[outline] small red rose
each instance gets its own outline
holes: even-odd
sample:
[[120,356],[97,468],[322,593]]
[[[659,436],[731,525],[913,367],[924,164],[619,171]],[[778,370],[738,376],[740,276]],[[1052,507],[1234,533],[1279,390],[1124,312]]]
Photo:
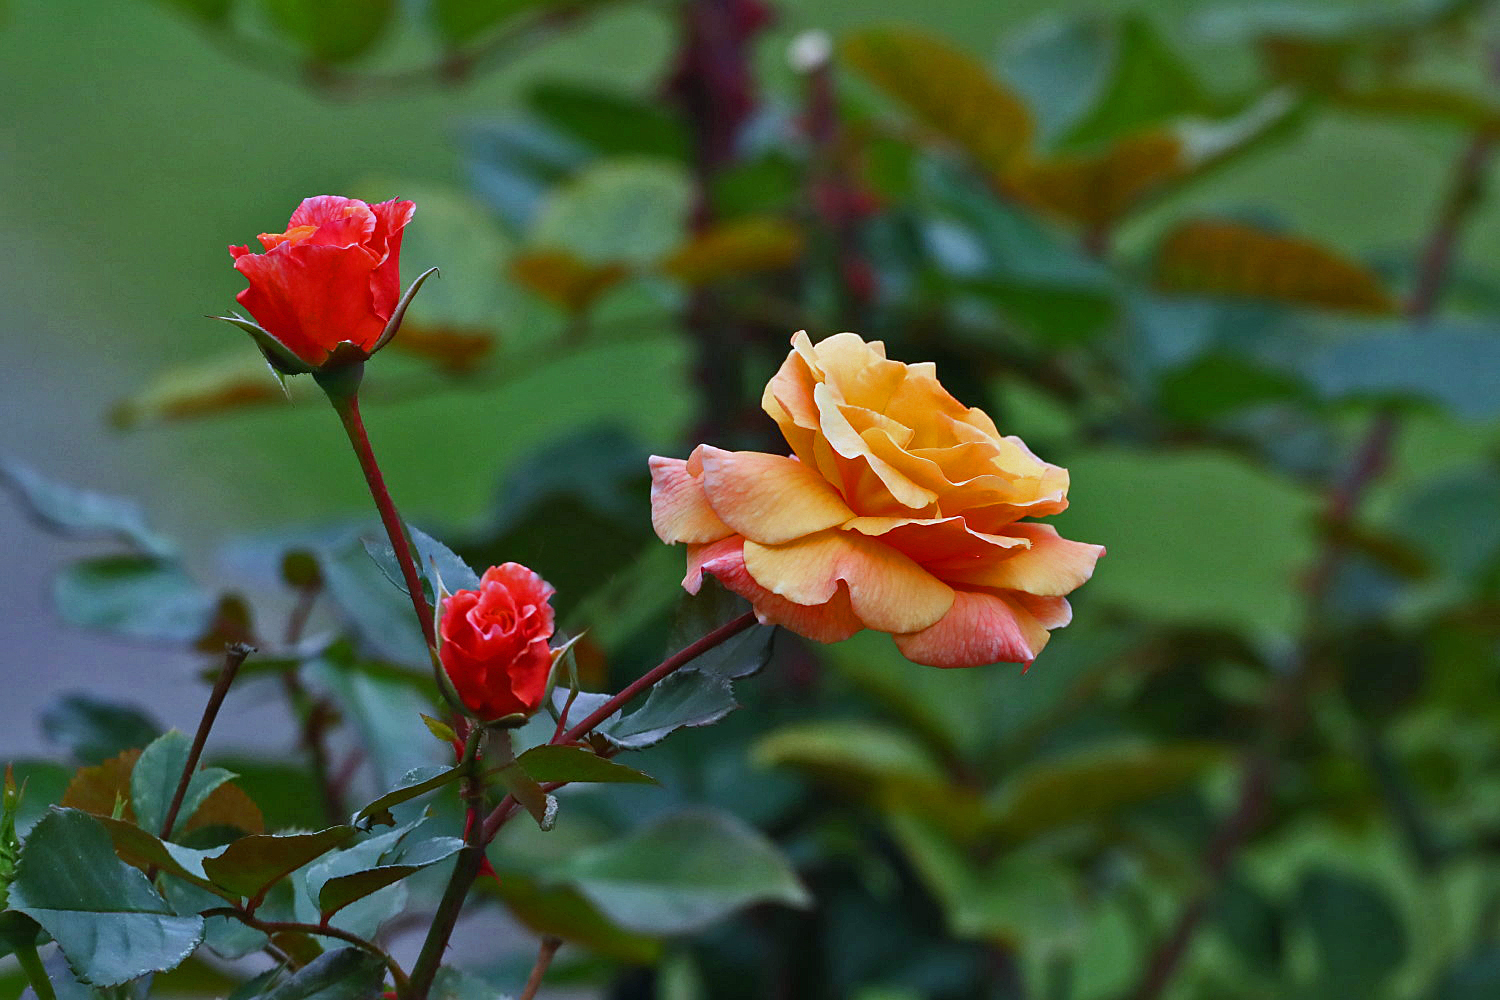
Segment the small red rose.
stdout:
[[348,342],[355,357],[365,358],[377,348],[401,299],[399,259],[403,231],[416,210],[411,201],[393,200],[373,205],[355,199],[326,195],[305,199],[292,215],[285,232],[258,236],[266,252],[253,254],[247,246],[230,246],[235,267],[250,283],[236,298],[279,346],[310,368],[320,368],[339,346]]
[[513,715],[529,716],[541,706],[554,657],[549,643],[554,631],[554,612],[549,602],[556,590],[535,572],[515,562],[489,568],[483,575],[478,590],[461,590],[445,598],[439,625],[439,660],[463,705],[479,720],[490,721]]

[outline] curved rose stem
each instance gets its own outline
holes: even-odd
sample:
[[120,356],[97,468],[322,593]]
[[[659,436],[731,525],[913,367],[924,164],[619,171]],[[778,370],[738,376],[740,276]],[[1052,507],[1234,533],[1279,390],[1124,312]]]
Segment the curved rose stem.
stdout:
[[422,582],[412,555],[412,549],[402,521],[389,494],[369,441],[361,416],[356,390],[339,391],[324,380],[319,380],[341,421],[364,474],[371,496],[378,511],[399,565],[415,612],[429,648],[436,649],[437,643],[432,610],[425,597]]
[[279,932],[298,933],[326,937],[343,941],[381,960],[391,974],[393,982],[399,992],[405,988],[408,980],[399,963],[390,955],[374,943],[351,932],[326,924],[314,924],[286,921],[263,921],[240,907],[224,906],[200,911],[200,915],[205,917],[220,916],[236,920],[251,928],[272,936]]
[[547,936],[542,939],[536,960],[527,982],[518,1000],[533,1000],[557,951],[563,942],[559,937]]
[[610,716],[642,691],[654,685],[703,653],[756,624],[757,619],[752,611],[747,613],[715,629],[692,644],[676,653],[623,689],[559,738],[553,738],[552,743],[569,743],[577,741]]
[[241,665],[253,651],[253,647],[240,643],[234,643],[226,649],[225,660],[203,712],[180,777],[158,833],[162,840],[169,839],[199,761],[210,730]]
[[[464,832],[465,845],[460,851],[453,870],[405,989],[400,994],[407,1000],[426,1000],[469,889],[481,870],[485,857],[485,841],[479,815],[483,802],[484,786],[478,765],[479,748],[485,733],[485,728],[476,723],[471,726],[460,763],[463,773],[461,789],[469,819]],[[503,730],[497,738],[510,741],[510,733]]]

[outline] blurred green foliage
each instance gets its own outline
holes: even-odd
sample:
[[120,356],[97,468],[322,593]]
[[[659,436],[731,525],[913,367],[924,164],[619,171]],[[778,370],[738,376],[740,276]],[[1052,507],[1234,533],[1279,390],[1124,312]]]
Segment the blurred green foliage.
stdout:
[[[303,728],[366,747],[354,779],[330,798],[310,739],[304,761],[228,760],[199,791],[241,788],[269,829],[340,827],[353,805],[392,788],[446,788],[420,714],[433,706],[421,638],[357,528],[303,529],[303,521],[353,510],[359,491],[311,394],[287,411],[241,343],[187,366],[157,364],[188,327],[160,311],[210,312],[235,288],[216,244],[271,226],[295,198],[335,183],[357,196],[416,199],[406,273],[442,266],[368,379],[372,429],[404,508],[475,565],[518,559],[555,582],[585,690],[615,690],[703,629],[668,640],[682,566],[649,532],[644,455],[692,445],[775,446],[755,405],[793,330],[860,329],[904,361],[935,360],[947,385],[1073,475],[1063,532],[1111,552],[1036,666],[941,672],[908,664],[878,635],[820,650],[785,635],[763,676],[744,677],[761,653],[701,664],[601,731],[661,788],[601,782],[565,799],[556,830],[507,826],[482,891],[528,929],[568,940],[552,979],[619,997],[1333,998],[1467,1000],[1500,992],[1496,724],[1500,719],[1500,344],[1493,206],[1484,199],[1497,118],[1490,5],[1469,0],[1052,14],[1033,25],[962,4],[916,29],[845,6],[789,5],[768,35],[753,4],[171,2],[236,61],[236,100],[284,115],[273,140],[244,134],[217,103],[147,74],[126,81],[182,120],[77,127],[69,184],[100,194],[143,169],[137,134],[172,135],[181,171],[220,164],[224,144],[267,180],[226,212],[224,169],[193,189],[209,205],[117,304],[134,327],[163,322],[114,423],[184,459],[183,479],[247,467],[260,501],[202,497],[190,509],[278,533],[228,542],[236,566],[276,566],[291,549],[317,558],[327,640],[283,643],[246,682],[281,686]],[[58,606],[72,624],[201,647],[278,629],[196,581],[135,508],[5,466],[5,481],[50,528],[126,545],[63,571]],[[25,761],[24,836],[46,802],[151,805],[147,767],[173,748],[147,714],[72,698],[45,715],[71,766]],[[121,906],[174,934],[196,909],[134,882],[117,827],[61,811],[47,818],[111,874],[85,897],[26,903],[64,948],[90,907]],[[344,917],[375,924],[438,890],[419,875],[459,827],[450,802],[410,844],[389,832],[339,852],[359,901]],[[63,213],[70,238],[176,231],[176,195],[161,192],[100,212]],[[318,997],[320,976],[379,976],[359,955],[332,950],[275,988]],[[309,868],[276,907],[317,907],[335,875]],[[140,8],[88,22],[143,38],[173,31]],[[524,979],[530,950],[466,972],[512,990]],[[161,979],[186,995],[223,992],[197,959]],[[152,968],[148,941],[129,938],[102,977]],[[199,828],[259,834],[238,798]],[[171,39],[205,79],[223,65],[196,37]],[[733,13],[708,63],[692,18]],[[260,946],[211,923],[197,930],[222,955]],[[237,840],[297,869],[289,837]],[[419,806],[402,791],[380,808],[414,824]],[[44,194],[64,185],[17,171],[10,186]],[[108,137],[126,158],[104,166],[84,154]],[[96,314],[109,296],[91,288],[68,309]],[[31,266],[37,304],[58,286]],[[449,971],[454,997],[486,989]]]

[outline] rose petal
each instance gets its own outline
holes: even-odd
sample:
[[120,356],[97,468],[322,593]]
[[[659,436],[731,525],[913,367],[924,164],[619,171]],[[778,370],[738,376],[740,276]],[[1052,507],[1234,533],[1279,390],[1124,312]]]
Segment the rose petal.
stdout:
[[841,581],[848,586],[853,612],[869,627],[886,632],[912,632],[926,627],[939,619],[951,606],[953,590],[899,551],[856,532],[829,530],[780,545],[769,546],[746,540],[743,558],[751,576],[763,587],[797,604],[820,605],[832,600]]
[[834,487],[818,473],[796,459],[755,452],[730,452],[702,445],[698,451],[703,466],[702,488],[715,514],[734,531],[764,545],[781,543],[841,524],[855,516]]
[[383,330],[383,322],[372,313],[368,290],[362,295],[350,291],[366,290],[376,261],[365,249],[304,245],[284,245],[275,252],[241,255],[233,263],[250,283],[236,298],[270,334],[309,364],[320,365],[339,342],[346,340],[365,346],[373,343]]
[[906,554],[940,578],[948,579],[939,568],[951,565],[966,566],[976,562],[989,562],[1009,557],[1012,549],[1029,547],[1030,541],[1026,538],[981,533],[970,528],[962,515],[946,518],[924,519],[881,517],[859,517],[848,522],[842,527],[874,537]]
[[700,587],[702,573],[708,572],[729,590],[750,601],[759,620],[764,624],[781,625],[815,642],[836,642],[845,639],[864,628],[864,624],[853,612],[848,588],[841,583],[828,601],[818,605],[800,605],[772,593],[755,581],[746,568],[743,553],[744,540],[739,535],[706,545],[689,547],[689,577],[683,584],[694,594]]
[[371,206],[376,223],[368,244],[371,250],[381,258],[372,278],[372,295],[375,312],[389,320],[402,293],[400,278],[399,259],[404,229],[414,216],[415,204],[404,200],[392,200]]
[[708,502],[701,478],[692,474],[687,461],[651,455],[649,460],[652,482],[650,498],[652,525],[660,539],[669,544],[683,542],[700,544],[718,540],[732,534],[733,530],[718,517]]
[[1003,559],[973,563],[966,567],[955,567],[943,577],[957,583],[1020,591],[1041,596],[1061,597],[1075,590],[1091,577],[1097,560],[1104,554],[1104,547],[1062,539],[1051,525],[1019,522],[1007,526],[1000,534],[1030,541],[1030,547],[1017,549]]
[[841,411],[836,398],[826,384],[818,384],[813,390],[820,417],[820,430],[834,451],[842,458],[863,463],[877,476],[890,496],[905,507],[915,511],[923,511],[935,504],[938,494],[917,484],[884,459],[874,454],[864,439],[855,429]]
[[1030,664],[1046,644],[1049,634],[1029,611],[999,595],[969,591],[957,591],[951,609],[935,624],[920,631],[893,637],[904,656],[918,663],[943,668],[971,667],[1003,662]]

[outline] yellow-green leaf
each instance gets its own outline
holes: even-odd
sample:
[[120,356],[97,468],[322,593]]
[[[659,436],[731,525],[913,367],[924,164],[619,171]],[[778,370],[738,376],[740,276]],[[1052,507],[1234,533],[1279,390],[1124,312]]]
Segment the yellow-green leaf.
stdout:
[[1263,299],[1292,304],[1379,315],[1394,313],[1398,305],[1372,272],[1329,249],[1301,238],[1268,232],[1235,222],[1201,220],[1184,223],[1168,235],[1157,254],[1154,283],[1164,291]]
[[117,427],[129,429],[143,425],[211,415],[231,410],[284,402],[286,396],[276,377],[268,371],[264,361],[255,351],[236,350],[233,354],[203,362],[169,368],[138,392],[117,403],[111,412],[111,421]]
[[1082,154],[1065,154],[1021,165],[1007,179],[1008,185],[1025,201],[1069,221],[1086,226],[1106,226],[1123,216],[1140,200],[1183,173],[1185,166],[1180,139],[1168,129],[1157,129],[1121,138],[1098,151]]
[[595,264],[585,262],[569,251],[560,249],[546,249],[518,255],[511,262],[511,274],[517,282],[550,303],[570,313],[584,313],[606,292],[626,277],[627,270],[619,263]]
[[770,217],[747,217],[720,223],[696,235],[662,261],[662,271],[688,285],[704,285],[727,278],[790,267],[802,256],[805,243],[802,232],[789,222]]
[[922,122],[969,153],[985,170],[1002,174],[1030,145],[1034,127],[1029,111],[1013,93],[997,81],[977,59],[950,44],[906,26],[868,28],[846,38],[842,50],[846,60],[867,79],[907,107]]

